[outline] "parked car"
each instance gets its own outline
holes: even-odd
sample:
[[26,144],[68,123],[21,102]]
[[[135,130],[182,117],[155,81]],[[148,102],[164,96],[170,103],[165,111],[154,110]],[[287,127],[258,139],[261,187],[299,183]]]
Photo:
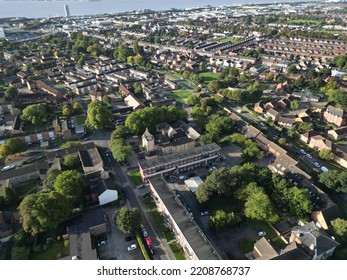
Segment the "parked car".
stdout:
[[150,238],[151,237],[146,237],[145,240],[149,248],[150,247],[152,246],[152,242]]
[[141,230],[143,237],[148,237],[148,233],[147,233],[146,229],[142,228],[144,229]]
[[304,155],[308,154],[307,153],[304,149],[300,149],[300,153]]
[[209,211],[205,210],[207,211],[202,211],[201,214],[201,216],[209,216],[210,215]]
[[311,154],[307,153],[306,156],[307,158],[312,159],[313,158]]
[[15,168],[17,166],[15,165],[8,165],[4,167],[0,170],[3,171],[7,171]]
[[97,245],[99,246],[97,247],[101,247],[107,245],[107,240],[102,240],[98,241]]
[[128,242],[132,240],[133,240],[132,236],[127,236],[126,238],[125,236],[125,241]]
[[266,232],[264,231],[260,231],[259,233],[258,231],[258,236],[261,237],[266,236]]
[[179,176],[179,180],[182,180],[186,179],[186,176],[182,175],[183,176]]
[[127,250],[130,251],[132,251],[136,249],[137,247],[137,245],[135,244],[131,244],[133,245],[128,246]]
[[320,168],[321,167],[319,163],[318,162],[314,162],[314,166],[318,168]]

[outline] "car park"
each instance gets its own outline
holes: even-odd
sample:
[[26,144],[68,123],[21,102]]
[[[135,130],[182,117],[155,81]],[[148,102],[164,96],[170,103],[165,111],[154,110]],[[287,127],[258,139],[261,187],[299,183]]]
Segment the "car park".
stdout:
[[259,233],[258,231],[258,236],[261,237],[262,237],[266,236],[266,232],[264,231],[260,231]]
[[136,244],[131,244],[133,245],[128,246],[127,250],[128,250],[129,252],[134,250],[138,247],[137,246]]

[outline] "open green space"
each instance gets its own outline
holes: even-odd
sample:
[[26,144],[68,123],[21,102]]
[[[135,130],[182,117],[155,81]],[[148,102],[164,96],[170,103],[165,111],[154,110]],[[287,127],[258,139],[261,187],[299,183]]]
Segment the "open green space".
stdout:
[[319,25],[319,22],[315,20],[311,20],[299,19],[295,19],[291,20],[287,20],[286,23],[286,24],[290,24],[307,25],[315,26]]
[[32,260],[55,260],[60,258],[69,254],[69,250],[68,247],[65,247],[63,241],[57,241],[52,244],[45,250],[41,252],[32,252],[30,258]]
[[176,242],[172,242],[169,244],[177,260],[184,260],[186,259],[183,253],[182,249],[178,243]]
[[189,91],[185,90],[178,90],[176,91],[175,91],[171,93],[166,95],[167,97],[174,98],[177,100],[182,100],[186,98],[190,95],[192,94]]
[[223,39],[219,40],[219,43],[223,43],[228,42],[236,43],[244,39],[240,38],[236,38],[232,36],[227,36],[229,37],[221,38]]
[[143,183],[142,182],[141,176],[139,171],[132,171],[128,173],[131,178],[135,184],[135,185],[139,185]]
[[249,220],[246,222],[246,226],[249,227],[251,227],[258,231],[265,231],[266,233],[266,237],[272,239],[274,239],[278,237],[274,230],[267,224],[269,223],[258,221],[253,220]]
[[204,72],[197,74],[201,77],[204,77],[204,85],[206,86],[208,85],[210,81],[217,80],[219,75],[219,74],[214,73],[210,72]]
[[245,254],[250,252],[253,251],[253,248],[256,241],[251,240],[247,239],[242,239],[240,242],[240,247],[243,253]]
[[27,133],[31,133],[40,132],[49,128],[49,127],[46,123],[36,124],[36,125],[29,123],[28,122],[25,126],[25,132]]
[[15,187],[15,191],[16,193],[19,197],[24,196],[28,194],[35,193],[37,192],[37,182],[35,181],[31,182],[30,182],[26,184],[25,184]]

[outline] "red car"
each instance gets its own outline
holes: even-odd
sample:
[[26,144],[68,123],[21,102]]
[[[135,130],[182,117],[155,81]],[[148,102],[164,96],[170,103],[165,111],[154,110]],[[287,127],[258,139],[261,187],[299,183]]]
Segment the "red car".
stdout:
[[151,237],[146,237],[145,239],[148,246],[151,247],[152,246],[152,242],[150,238]]

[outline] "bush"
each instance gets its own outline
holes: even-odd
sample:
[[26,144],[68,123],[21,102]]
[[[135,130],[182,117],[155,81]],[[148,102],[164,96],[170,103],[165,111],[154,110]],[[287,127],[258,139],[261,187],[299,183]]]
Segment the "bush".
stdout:
[[64,247],[68,248],[69,246],[69,240],[64,240]]

